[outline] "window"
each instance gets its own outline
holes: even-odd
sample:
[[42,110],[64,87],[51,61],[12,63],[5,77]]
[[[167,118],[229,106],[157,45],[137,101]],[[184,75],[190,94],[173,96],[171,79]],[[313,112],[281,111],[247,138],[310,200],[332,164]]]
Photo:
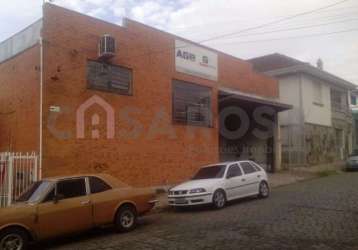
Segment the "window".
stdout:
[[231,165],[227,173],[227,178],[231,178],[239,176],[243,175],[242,174],[242,172],[238,164],[235,164]]
[[18,202],[26,202],[24,201],[31,202],[35,202],[42,198],[44,193],[45,192],[46,192],[51,185],[51,182],[45,181],[40,181],[33,183],[20,197],[15,200]]
[[44,202],[46,202],[53,201],[55,196],[55,190],[54,187],[51,191],[51,192],[48,193],[46,197],[43,201]]
[[222,178],[225,172],[226,166],[224,165],[216,165],[218,166],[213,166],[201,168],[195,175],[192,179],[194,180],[207,179],[215,179]]
[[256,172],[256,169],[248,162],[244,162],[240,163],[240,164],[242,168],[244,173],[246,174],[250,174]]
[[343,92],[337,90],[333,90],[332,88],[331,93],[331,99],[332,109],[335,111],[341,112],[345,110],[345,105],[344,96]]
[[256,171],[261,171],[261,170],[257,163],[253,162],[250,162],[250,164],[254,167]]
[[173,121],[176,122],[185,124],[203,126],[210,127],[212,123],[211,118],[211,89],[207,87],[202,86],[178,80],[173,80]]
[[111,189],[111,187],[105,182],[99,178],[95,177],[89,177],[90,189],[92,194],[103,192]]
[[121,66],[107,64],[105,63],[94,61],[89,60],[87,63],[87,80],[88,88],[92,89],[99,90],[121,94],[128,95],[132,94],[132,70]]
[[351,104],[353,105],[357,105],[357,96],[353,95],[351,95]]
[[83,178],[79,178],[81,179],[72,179],[61,181],[57,184],[57,195],[63,199],[73,198],[76,197],[85,196],[86,194],[85,179]]

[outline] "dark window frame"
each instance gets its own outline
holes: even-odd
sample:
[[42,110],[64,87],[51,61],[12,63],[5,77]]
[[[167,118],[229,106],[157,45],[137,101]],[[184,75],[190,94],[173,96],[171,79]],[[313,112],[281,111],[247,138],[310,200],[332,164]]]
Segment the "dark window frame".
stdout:
[[[239,164],[235,163],[231,165],[230,165],[228,169],[226,174],[226,178],[231,177],[229,178],[234,178],[242,176],[244,174],[242,169],[241,168]],[[236,168],[238,169],[240,174],[239,175],[231,176],[229,175],[232,168]]]
[[331,102],[331,108],[333,112],[339,112],[344,113],[348,111],[348,101],[345,96],[345,92],[342,90],[331,88],[330,94]]
[[[200,127],[213,128],[213,111],[212,106],[213,108],[212,91],[212,87],[199,84],[174,78],[171,82],[172,92],[172,123],[175,125],[196,126]],[[175,114],[175,105],[176,101],[175,90],[175,85],[181,85],[179,84],[185,85],[192,86],[190,87],[201,89],[199,88],[208,90],[209,94],[209,101],[207,109],[208,109],[208,121],[199,122],[189,121],[188,119],[184,120],[182,120],[176,119]]]
[[[90,194],[96,194],[105,192],[109,190],[111,190],[114,188],[104,180],[102,178],[94,176],[89,176],[88,179],[89,186],[89,190]],[[91,179],[95,179],[99,180],[107,186],[107,189],[103,191],[96,192],[92,192]]]
[[58,186],[61,182],[65,182],[79,180],[84,182],[84,195],[70,197],[66,197],[60,200],[75,199],[81,197],[83,197],[88,196],[87,181],[85,177],[80,177],[78,178],[62,179],[58,181],[55,185],[55,191],[56,197],[58,194]]
[[261,171],[261,166],[259,166],[259,164],[253,161],[249,161],[249,162],[258,172]]
[[[87,89],[98,91],[101,91],[114,94],[124,95],[129,96],[133,96],[133,69],[122,65],[120,65],[109,63],[104,62],[99,60],[87,59],[86,70],[86,75]],[[89,73],[88,64],[90,62],[100,63],[111,67],[115,67],[124,69],[129,71],[130,73],[129,78],[130,76],[128,91],[125,91],[111,87],[102,87],[91,84],[88,77]]]
[[[254,173],[259,171],[249,162],[245,162],[247,161],[243,162],[240,162],[240,166],[242,170],[245,175],[253,174]],[[251,168],[255,171],[248,173],[246,173],[244,168],[243,164],[248,164],[248,166],[253,167]]]

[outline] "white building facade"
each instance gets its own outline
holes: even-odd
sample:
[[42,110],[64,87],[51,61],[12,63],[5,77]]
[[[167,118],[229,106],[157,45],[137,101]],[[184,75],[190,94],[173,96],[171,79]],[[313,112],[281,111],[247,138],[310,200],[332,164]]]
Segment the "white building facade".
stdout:
[[355,88],[355,85],[318,68],[280,54],[275,54],[249,60],[257,70],[274,77],[279,80],[280,101],[293,105],[293,109],[283,112],[279,114],[280,136],[282,155],[282,165],[285,167],[298,166],[306,166],[335,163],[339,163],[345,160],[352,150],[352,115],[350,109],[350,91]]

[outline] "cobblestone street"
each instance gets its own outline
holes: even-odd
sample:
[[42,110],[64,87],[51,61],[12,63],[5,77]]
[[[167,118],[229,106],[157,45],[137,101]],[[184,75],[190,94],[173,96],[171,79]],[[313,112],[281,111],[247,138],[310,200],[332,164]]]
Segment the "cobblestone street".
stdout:
[[170,210],[166,212],[149,215],[141,219],[137,230],[128,234],[115,234],[111,229],[97,230],[72,238],[53,241],[34,246],[34,249],[50,249],[54,250],[81,249],[95,250],[100,249],[108,250],[113,249],[208,249],[358,249],[358,173],[345,173],[337,175],[302,182],[273,189],[270,198],[265,200],[253,199],[247,199],[232,203],[225,209],[218,211],[204,208],[177,212]]

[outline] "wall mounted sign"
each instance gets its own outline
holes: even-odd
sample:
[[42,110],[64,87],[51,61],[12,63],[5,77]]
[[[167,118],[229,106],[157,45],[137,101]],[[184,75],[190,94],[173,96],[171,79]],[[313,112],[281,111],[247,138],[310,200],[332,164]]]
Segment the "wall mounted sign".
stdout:
[[190,43],[179,40],[175,40],[175,59],[176,71],[215,81],[219,80],[218,79],[218,57],[217,53]]

